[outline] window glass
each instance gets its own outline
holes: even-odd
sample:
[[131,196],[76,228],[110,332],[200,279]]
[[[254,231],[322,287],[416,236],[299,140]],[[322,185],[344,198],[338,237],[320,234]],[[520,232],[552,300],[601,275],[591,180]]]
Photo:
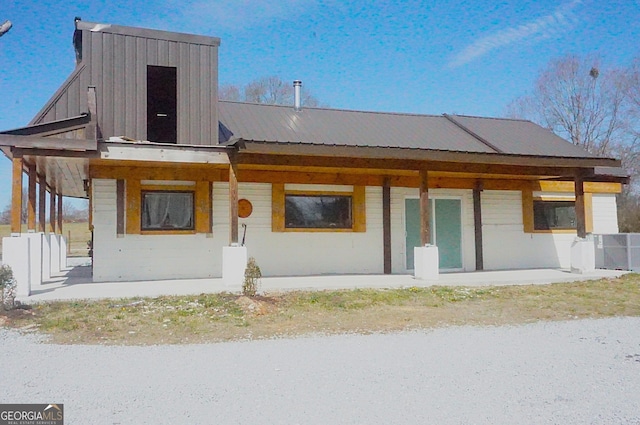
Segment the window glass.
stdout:
[[194,230],[194,192],[162,191],[142,191],[142,203],[141,226],[141,230]]
[[339,195],[285,195],[285,228],[315,228],[338,229],[352,229],[352,197]]
[[534,230],[541,230],[564,229],[576,229],[576,224],[575,201],[546,201],[534,200]]

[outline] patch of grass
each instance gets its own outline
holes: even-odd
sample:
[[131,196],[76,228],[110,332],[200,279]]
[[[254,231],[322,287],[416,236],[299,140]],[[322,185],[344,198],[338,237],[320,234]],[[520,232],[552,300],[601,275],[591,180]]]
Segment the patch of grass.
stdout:
[[439,286],[398,289],[365,289],[330,291],[297,291],[249,298],[228,293],[94,301],[53,302],[36,305],[30,312],[2,312],[9,326],[36,329],[52,336],[52,340],[59,343],[142,344],[195,343],[301,335],[312,333],[383,332],[457,325],[494,325],[528,323],[543,320],[567,320],[616,316],[640,316],[640,274],[630,274],[617,279],[546,285],[489,287],[472,288]]

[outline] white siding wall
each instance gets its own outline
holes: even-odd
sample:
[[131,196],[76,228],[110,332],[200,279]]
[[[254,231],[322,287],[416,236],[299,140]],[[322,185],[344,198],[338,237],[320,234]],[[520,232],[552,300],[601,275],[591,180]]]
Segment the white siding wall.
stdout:
[[618,233],[617,207],[615,194],[593,194],[593,234],[607,234]]
[[191,235],[127,235],[117,238],[116,233],[116,180],[93,179],[92,186],[93,198],[94,248],[93,281],[147,280],[156,279],[197,278],[221,276],[221,263],[222,243],[220,238],[208,238],[205,234]]
[[[213,237],[205,235],[128,235],[116,238],[116,180],[93,180],[94,262],[94,281],[221,277],[221,248],[229,243],[228,183],[215,182],[213,188]],[[238,222],[247,225],[246,242],[249,256],[255,257],[265,276],[308,275],[339,273],[383,273],[382,188],[366,187],[366,233],[303,232],[271,232],[271,185],[240,183],[239,197],[248,199],[253,205],[253,215]],[[523,230],[522,197],[520,191],[496,191],[484,190],[482,196],[484,268],[488,270],[526,268],[569,267],[569,248],[576,235],[570,234],[525,234]],[[418,189],[391,188],[392,273],[406,273],[405,222],[404,206],[406,198],[418,198]],[[431,189],[430,197],[454,197],[462,200],[463,270],[475,271],[475,253],[472,190]],[[614,194],[593,195],[594,233],[614,233],[618,231]],[[286,185],[291,190],[332,191],[351,191],[350,186],[302,185]],[[244,230],[240,226],[240,239]]]
[[[94,239],[96,248],[94,252],[94,281],[104,281],[219,277],[222,269],[222,247],[229,244],[229,221],[228,184],[215,182],[213,190],[213,238],[202,235],[128,235],[116,238],[116,180],[93,180]],[[368,187],[366,191],[366,209],[367,231],[362,233],[304,232],[291,232],[275,233],[271,232],[271,184],[239,184],[239,197],[248,199],[253,204],[253,211],[250,217],[239,220],[240,225],[247,224],[246,243],[249,256],[255,257],[265,276],[306,275],[340,273],[383,273],[382,223],[382,188]],[[322,191],[351,191],[351,186],[290,185],[286,189]],[[240,240],[244,229],[240,227]]]
[[[247,224],[246,244],[249,256],[254,257],[265,276],[308,275],[340,273],[383,273],[382,196],[382,189],[378,187],[366,187],[366,232],[271,232],[271,184],[239,184],[239,197],[248,199],[254,206],[252,215],[246,219],[240,219],[239,224]],[[214,188],[214,211],[224,210],[224,214],[214,213],[214,233],[227,233],[229,223],[226,198],[228,185],[224,183],[215,183]],[[352,191],[351,186],[303,185],[285,185],[286,190],[335,191]],[[240,226],[240,239],[244,231]]]

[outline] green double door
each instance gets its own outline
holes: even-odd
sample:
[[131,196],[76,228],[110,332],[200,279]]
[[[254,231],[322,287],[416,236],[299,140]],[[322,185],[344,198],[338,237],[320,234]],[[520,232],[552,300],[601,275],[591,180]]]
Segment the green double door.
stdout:
[[[462,235],[461,212],[461,199],[441,199],[430,199],[430,215],[431,243],[438,247],[440,269],[462,269]],[[420,210],[419,199],[405,199],[406,264],[408,270],[414,269],[414,247],[420,246]]]

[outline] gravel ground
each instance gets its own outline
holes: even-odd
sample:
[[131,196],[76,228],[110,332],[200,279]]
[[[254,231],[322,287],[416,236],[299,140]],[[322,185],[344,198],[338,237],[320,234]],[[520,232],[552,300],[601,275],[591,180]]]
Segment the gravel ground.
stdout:
[[0,328],[0,403],[64,403],[67,424],[428,424],[640,424],[640,318],[615,318],[501,327],[464,327],[384,335],[344,335],[197,345],[140,347],[132,346],[66,346],[41,343],[38,337]]

